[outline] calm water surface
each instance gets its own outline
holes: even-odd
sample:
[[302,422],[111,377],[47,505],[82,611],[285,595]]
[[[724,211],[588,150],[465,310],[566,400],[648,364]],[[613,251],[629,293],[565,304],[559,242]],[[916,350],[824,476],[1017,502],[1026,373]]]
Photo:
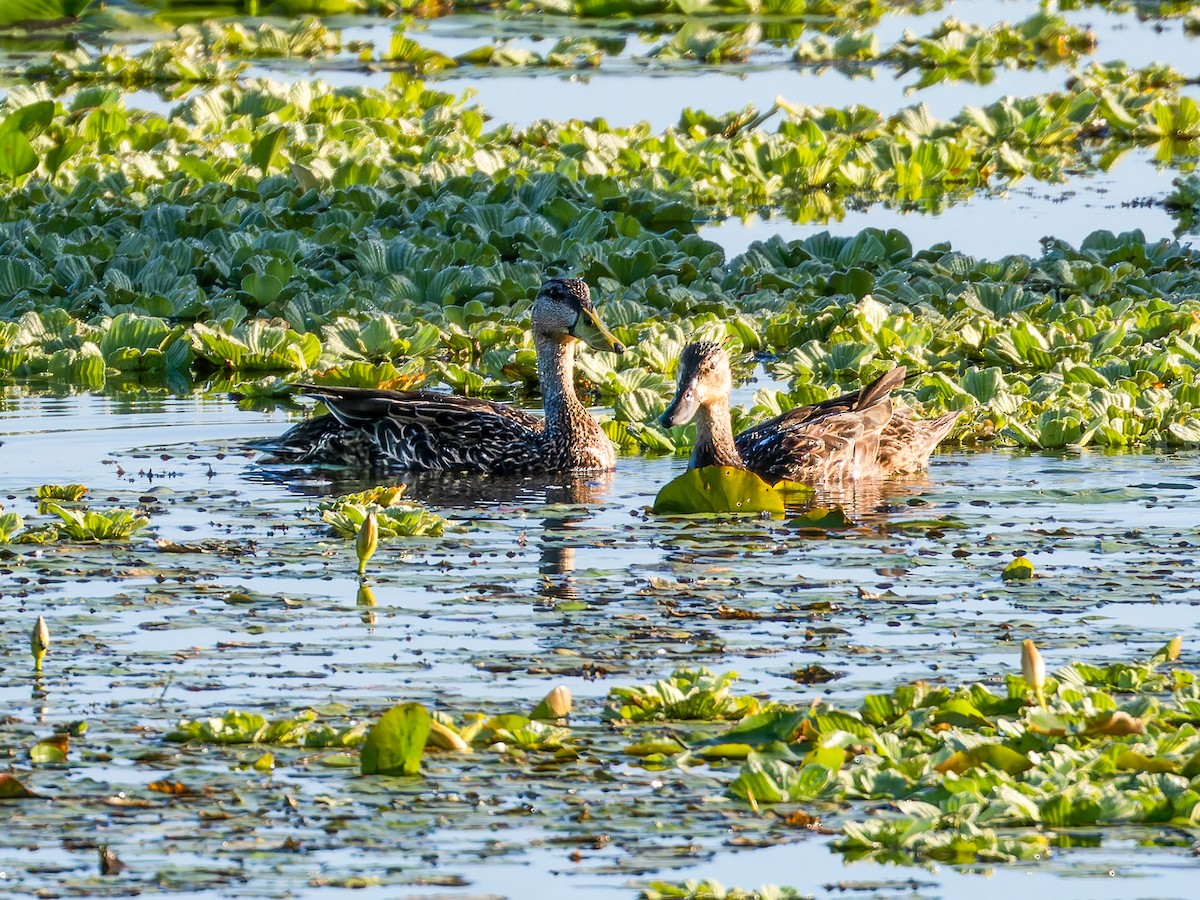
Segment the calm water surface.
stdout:
[[[614,477],[574,483],[416,481],[411,491],[454,523],[444,538],[387,542],[370,565],[377,607],[357,607],[352,545],[330,537],[316,519],[316,500],[356,486],[350,478],[263,465],[246,442],[280,433],[292,421],[284,414],[246,411],[217,398],[8,397],[0,402],[0,499],[31,522],[44,521],[29,498],[41,482],[84,482],[94,506],[140,505],[151,511],[153,527],[125,547],[11,548],[0,567],[0,701],[14,721],[40,735],[84,718],[91,725],[70,766],[30,770],[19,753],[13,763],[31,788],[49,795],[143,796],[163,772],[132,760],[171,747],[160,740],[176,721],[240,708],[280,717],[308,707],[374,714],[396,701],[418,700],[447,711],[527,707],[555,684],[568,684],[580,702],[579,728],[593,727],[609,687],[652,681],[684,663],[741,672],[741,689],[800,704],[822,695],[856,705],[863,694],[911,680],[996,682],[1019,668],[1019,639],[1036,636],[1051,669],[1076,658],[1097,663],[1143,657],[1177,633],[1185,636],[1183,665],[1200,666],[1199,591],[1192,576],[1200,553],[1200,453],[1108,455],[946,451],[924,478],[827,498],[847,504],[859,527],[813,538],[771,521],[685,522],[646,515],[658,486],[684,469],[682,460],[623,458]],[[449,819],[426,834],[444,853],[437,871],[466,880],[471,895],[625,897],[649,877],[710,877],[742,886],[774,881],[817,892],[839,880],[899,880],[869,896],[1000,896],[1021,888],[1078,897],[1189,896],[1196,863],[1182,850],[1136,848],[1116,837],[1097,850],[1069,851],[1052,861],[982,873],[949,867],[913,870],[844,863],[818,837],[763,850],[735,850],[716,832],[697,827],[692,857],[646,863],[646,850],[617,842],[572,861],[572,847],[549,841],[561,826],[535,817],[519,821]],[[105,840],[143,875],[195,855],[196,867],[216,866],[215,844],[171,848],[188,820],[158,812],[104,820]],[[0,868],[21,893],[48,882],[79,886],[95,860],[56,839],[41,843],[35,855],[16,833],[0,840]],[[281,867],[255,869],[256,896],[337,896],[309,883],[306,866],[334,873],[379,865],[380,856],[336,843]],[[370,783],[295,759],[271,776],[304,804]],[[44,682],[32,690],[26,649],[29,626],[42,613],[54,637]],[[223,761],[188,757],[180,780],[252,785]],[[1015,551],[1029,554],[1041,577],[1031,583],[1005,584],[998,575]],[[236,548],[239,555],[164,553],[153,539]],[[818,688],[795,683],[790,673],[815,663],[841,676]],[[614,775],[651,790],[654,776],[621,764]],[[956,527],[902,529],[905,521],[953,519]],[[711,781],[716,794],[729,772],[687,774]],[[726,617],[721,610],[752,611],[754,618]]]

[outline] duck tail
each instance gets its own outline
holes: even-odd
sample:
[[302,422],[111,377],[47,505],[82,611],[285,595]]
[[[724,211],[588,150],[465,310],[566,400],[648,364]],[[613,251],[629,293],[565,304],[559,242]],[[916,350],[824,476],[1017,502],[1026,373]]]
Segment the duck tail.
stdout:
[[888,398],[891,392],[902,386],[905,380],[906,372],[906,367],[900,366],[890,370],[862,389],[855,407],[860,410],[865,410]]
[[373,423],[386,416],[395,397],[381,391],[348,387],[301,384],[296,386],[299,393],[319,399],[324,402],[333,416],[346,427],[362,427]]
[[933,450],[950,432],[960,417],[962,411],[955,411],[943,415],[928,422],[927,436],[930,442],[929,453]]

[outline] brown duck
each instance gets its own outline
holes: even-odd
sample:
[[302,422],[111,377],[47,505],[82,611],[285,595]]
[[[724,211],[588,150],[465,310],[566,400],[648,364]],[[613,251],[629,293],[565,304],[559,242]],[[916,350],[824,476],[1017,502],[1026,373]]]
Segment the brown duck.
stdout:
[[286,433],[270,448],[276,457],[290,461],[362,468],[381,467],[408,470],[517,475],[567,470],[605,470],[615,467],[615,453],[611,442],[575,394],[573,375],[575,344],[580,340],[597,349],[621,354],[625,347],[603,326],[593,305],[587,285],[580,279],[558,278],[543,283],[531,310],[531,325],[545,410],[544,418],[508,405],[425,390],[403,392],[387,390],[304,385],[300,392],[323,400],[332,414],[301,423]]
[[930,453],[951,429],[959,414],[953,413],[931,420],[914,419],[906,408],[895,408],[889,394],[903,383],[906,369],[897,366],[860,390],[818,403],[796,408],[733,436],[729,410],[732,377],[728,356],[719,344],[712,342],[689,343],[681,356],[676,397],[658,421],[666,427],[686,424],[696,417],[698,434],[688,468],[716,465],[750,469],[771,483],[784,479],[799,481],[831,481],[874,478],[918,472],[927,467]]

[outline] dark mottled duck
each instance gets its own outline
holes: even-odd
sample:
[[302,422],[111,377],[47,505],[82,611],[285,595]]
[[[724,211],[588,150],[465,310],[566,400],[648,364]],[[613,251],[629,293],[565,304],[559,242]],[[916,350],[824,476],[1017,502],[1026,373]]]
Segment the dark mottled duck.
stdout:
[[331,414],[303,422],[282,435],[270,448],[276,457],[292,462],[419,471],[518,475],[571,470],[607,470],[616,466],[613,445],[575,393],[573,375],[576,340],[600,350],[621,353],[625,348],[600,322],[586,284],[581,279],[551,279],[542,286],[531,309],[531,326],[545,411],[544,418],[506,404],[430,391],[401,391],[304,385],[301,392],[323,400]]
[[665,426],[683,425],[696,418],[698,435],[688,468],[716,465],[749,469],[771,483],[783,479],[815,482],[865,479],[915,473],[926,469],[931,452],[953,427],[957,412],[928,420],[915,419],[906,408],[895,408],[889,395],[904,382],[905,369],[898,366],[858,391],[815,404],[796,408],[733,436],[729,407],[732,378],[728,356],[719,344],[712,342],[689,343],[681,356],[676,396],[659,421]]

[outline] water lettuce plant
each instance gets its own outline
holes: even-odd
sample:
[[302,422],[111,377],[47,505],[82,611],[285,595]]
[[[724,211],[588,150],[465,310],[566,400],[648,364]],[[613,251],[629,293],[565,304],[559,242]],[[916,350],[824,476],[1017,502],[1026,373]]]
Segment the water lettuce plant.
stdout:
[[36,494],[38,512],[56,517],[56,521],[27,524],[24,517],[14,512],[0,512],[0,543],[46,544],[64,540],[89,542],[124,541],[149,524],[149,518],[137,511],[126,509],[99,510],[77,505],[64,508],[63,503],[77,504],[88,490],[85,486],[77,484],[64,485],[43,485],[38,487]]
[[[1191,672],[1163,668],[1179,656],[1179,641],[1171,641],[1145,662],[1097,667],[1073,663],[1046,677],[1036,648],[1026,641],[1021,677],[1010,674],[1000,695],[979,684],[950,689],[919,683],[865,698],[859,710],[843,710],[820,702],[806,708],[780,705],[749,706],[740,721],[723,731],[700,730],[680,741],[673,753],[680,762],[716,749],[720,757],[745,759],[727,790],[757,810],[764,805],[820,801],[886,803],[886,810],[862,821],[846,821],[835,847],[852,858],[870,856],[886,860],[938,859],[945,860],[1030,858],[1046,848],[1054,835],[1011,831],[1036,825],[1049,829],[1126,822],[1192,822],[1200,812],[1200,798],[1189,782],[1200,770],[1200,739],[1196,734],[1197,685]],[[615,691],[626,723],[640,718],[624,691]],[[681,671],[662,684],[693,683],[694,673]],[[710,710],[707,720],[723,718]]]
[[[790,385],[787,393],[760,392],[741,423],[852,386],[897,362],[922,372],[909,397],[931,413],[967,408],[958,437],[1042,447],[1197,443],[1200,431],[1193,422],[1192,251],[1140,235],[1097,233],[1076,247],[1052,240],[1040,256],[977,261],[943,246],[917,252],[899,233],[868,230],[853,238],[768,241],[731,260],[696,232],[703,219],[770,203],[803,218],[840,196],[923,204],[1028,174],[1050,179],[1090,158],[1089,136],[1104,130],[1114,146],[1194,140],[1200,115],[1170,70],[1089,68],[1062,94],[1003,100],[940,122],[919,106],[888,116],[858,106],[842,110],[780,103],[769,115],[685,113],[679,126],[659,134],[577,121],[488,130],[480,113],[403,75],[384,91],[246,81],[184,99],[171,119],[124,107],[119,90],[97,86],[52,99],[44,89],[15,87],[4,102],[41,162],[7,191],[0,238],[0,374],[98,388],[115,379],[187,389],[193,379],[219,375],[230,389],[264,374],[401,388],[435,383],[478,396],[519,397],[534,391],[533,354],[520,320],[547,270],[581,274],[592,283],[630,351],[619,360],[581,359],[579,389],[614,410],[606,429],[623,451],[658,453],[686,448],[690,432],[668,435],[648,423],[671,390],[672,348],[685,334],[728,338]],[[406,126],[348,130],[338,122],[406,122]]]
[[86,486],[79,484],[45,484],[38,487],[35,495],[38,502],[42,503],[47,501],[68,502],[80,501],[87,492]]
[[120,509],[105,511],[86,509],[65,508],[55,502],[41,504],[45,511],[57,516],[60,521],[53,526],[70,539],[77,541],[125,541],[135,532],[149,524],[149,518],[135,511]]
[[[651,685],[613,688],[599,718],[631,743],[616,751],[655,771],[671,765],[682,771],[706,766],[746,816],[760,817],[776,806],[775,817],[804,817],[836,836],[831,847],[847,857],[911,863],[916,860],[1001,862],[1039,857],[1079,827],[1158,822],[1187,828],[1200,814],[1200,797],[1191,784],[1200,772],[1200,696],[1194,673],[1171,667],[1182,653],[1177,638],[1143,661],[1096,666],[1074,661],[1048,675],[1031,640],[1024,645],[1020,675],[1008,674],[999,692],[984,684],[934,685],[921,681],[865,697],[857,709],[823,701],[793,705],[732,694],[736,674],[716,675],[706,669],[682,669]],[[614,750],[585,714],[572,731],[515,713],[450,715],[412,703],[386,711],[370,731],[361,723],[322,722],[312,710],[274,721],[248,711],[183,722],[165,740],[220,745],[258,744],[337,751],[362,745],[358,765],[364,773],[415,775],[425,754],[468,754],[491,748],[501,766],[521,766],[526,752],[562,762]],[[451,757],[439,755],[439,768],[425,777],[437,782]],[[655,883],[646,890],[685,890]]]
[[669,678],[660,680],[652,684],[630,688],[615,688],[610,691],[610,700],[603,715],[606,720],[622,723],[656,721],[701,720],[706,721],[736,719],[757,712],[759,705],[753,697],[730,697],[730,690],[737,677],[735,672],[716,675],[708,669],[701,667],[693,669],[678,669]]
[[271,720],[258,713],[231,709],[222,715],[178,722],[177,728],[163,736],[165,741],[178,743],[193,741],[209,744],[260,744],[317,748],[339,748],[359,745],[365,738],[369,725],[355,722],[345,726],[328,725],[320,722],[317,713],[311,710],[304,710],[290,717]]
[[[374,522],[375,540],[405,536],[438,536],[443,533],[446,523],[444,518],[417,504],[400,500],[404,486],[387,486],[347,495],[322,503],[320,507],[321,521],[328,525],[337,536],[348,539],[368,541],[364,536],[368,520]],[[360,561],[364,554],[360,550]]]

